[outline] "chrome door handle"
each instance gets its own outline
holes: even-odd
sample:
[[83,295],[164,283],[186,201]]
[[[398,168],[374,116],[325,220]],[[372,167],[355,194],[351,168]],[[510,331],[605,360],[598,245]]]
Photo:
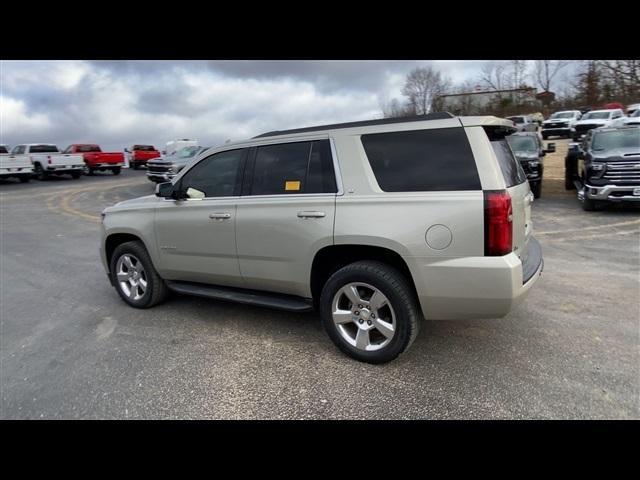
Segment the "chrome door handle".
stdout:
[[326,216],[325,212],[315,211],[301,211],[296,214],[300,218],[321,218]]
[[210,220],[211,219],[227,219],[231,218],[231,214],[229,213],[213,213],[209,215]]

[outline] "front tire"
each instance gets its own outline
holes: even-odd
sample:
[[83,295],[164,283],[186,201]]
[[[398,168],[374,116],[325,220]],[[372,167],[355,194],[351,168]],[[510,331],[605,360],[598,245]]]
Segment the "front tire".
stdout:
[[22,183],[28,183],[30,180],[30,176],[21,176],[20,178],[19,176],[19,181]]
[[136,308],[149,308],[162,302],[167,296],[168,290],[164,281],[158,274],[144,245],[138,241],[122,243],[115,249],[110,261],[110,272],[113,283],[120,297],[129,305]]
[[348,265],[335,272],[324,285],[320,300],[320,311],[323,327],[333,342],[341,351],[357,360],[374,364],[386,363],[394,359],[411,345],[418,333],[420,315],[414,293],[407,280],[398,270],[384,263],[376,261],[359,261]]
[[541,197],[541,180],[536,182],[535,182],[530,185],[531,190],[534,195],[534,198],[537,199]]
[[113,168],[112,171],[113,175],[119,175],[121,172],[121,168],[119,167],[115,167],[117,168]]
[[83,172],[74,172],[70,174],[73,179],[79,179],[81,177],[82,173]]

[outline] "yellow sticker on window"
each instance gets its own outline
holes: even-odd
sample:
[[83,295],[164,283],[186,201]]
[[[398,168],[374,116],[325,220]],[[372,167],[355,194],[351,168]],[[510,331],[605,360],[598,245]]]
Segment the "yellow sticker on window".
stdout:
[[286,181],[285,184],[285,190],[288,191],[296,191],[300,190],[300,186],[301,182],[299,181]]

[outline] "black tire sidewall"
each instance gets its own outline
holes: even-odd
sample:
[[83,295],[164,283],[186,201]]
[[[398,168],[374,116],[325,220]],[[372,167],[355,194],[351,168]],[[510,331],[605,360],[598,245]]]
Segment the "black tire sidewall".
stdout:
[[[394,359],[407,348],[411,337],[410,324],[411,306],[406,304],[400,293],[384,278],[370,271],[364,270],[348,270],[342,269],[337,272],[328,280],[323,289],[320,301],[320,312],[323,328],[337,347],[348,355],[358,360],[370,363],[385,363]],[[335,326],[332,316],[332,303],[335,293],[345,285],[352,282],[361,282],[369,284],[380,290],[390,301],[396,317],[396,332],[390,343],[382,349],[371,352],[362,351],[350,345],[344,340]]]
[[[115,249],[111,257],[110,266],[110,272],[113,283],[117,292],[124,301],[131,306],[138,308],[147,308],[152,301],[153,291],[157,287],[155,284],[155,279],[153,266],[144,246],[137,242],[129,242],[120,245]],[[128,253],[134,255],[143,265],[146,274],[147,288],[142,298],[136,301],[129,298],[122,290],[117,279],[116,268],[117,262],[120,257]]]

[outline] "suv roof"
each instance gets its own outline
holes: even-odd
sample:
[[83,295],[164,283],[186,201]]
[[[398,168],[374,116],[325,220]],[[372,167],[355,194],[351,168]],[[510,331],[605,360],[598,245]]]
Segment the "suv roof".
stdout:
[[260,138],[298,133],[303,133],[327,130],[331,130],[351,128],[357,127],[412,122],[430,120],[438,120],[454,118],[454,115],[448,112],[435,112],[424,115],[419,115],[408,117],[390,118],[362,121],[333,124],[278,131],[273,131],[261,134],[252,138]]
[[479,116],[457,117],[448,112],[436,112],[431,114],[407,117],[382,119],[326,125],[296,129],[269,132],[253,137],[252,139],[225,144],[225,146],[232,145],[234,146],[249,143],[255,139],[261,139],[271,137],[277,137],[290,135],[293,136],[322,131],[349,129],[354,128],[372,126],[383,126],[392,124],[400,126],[416,122],[443,121],[451,121],[450,127],[458,126],[462,127],[475,126],[484,126],[501,127],[509,129],[513,129],[513,125],[511,121],[493,116]]

